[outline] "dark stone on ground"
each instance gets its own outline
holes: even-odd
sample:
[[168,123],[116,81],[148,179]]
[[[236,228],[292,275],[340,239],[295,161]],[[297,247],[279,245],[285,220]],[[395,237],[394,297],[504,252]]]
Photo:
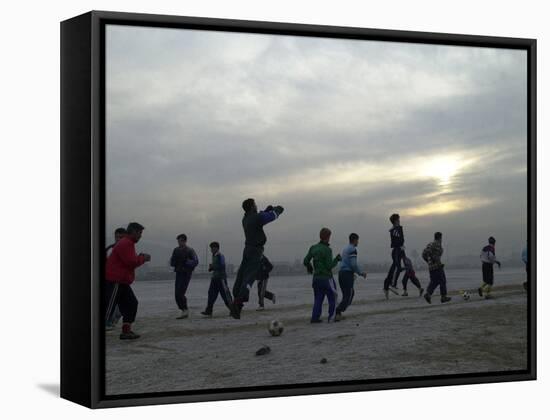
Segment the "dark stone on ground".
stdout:
[[255,352],[256,356],[260,356],[268,354],[271,350],[269,346],[263,346]]

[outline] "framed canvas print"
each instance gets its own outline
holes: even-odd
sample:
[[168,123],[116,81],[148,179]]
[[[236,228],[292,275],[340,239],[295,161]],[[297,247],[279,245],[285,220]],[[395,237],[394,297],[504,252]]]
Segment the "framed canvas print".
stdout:
[[92,408],[526,380],[536,379],[536,141],[536,40],[524,39],[92,11],[61,23],[61,194],[62,198],[61,397]]

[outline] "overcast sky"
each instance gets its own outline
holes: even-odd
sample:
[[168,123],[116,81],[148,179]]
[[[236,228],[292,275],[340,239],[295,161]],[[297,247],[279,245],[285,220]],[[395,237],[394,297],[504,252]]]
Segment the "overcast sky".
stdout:
[[243,246],[241,202],[248,197],[255,198],[260,208],[270,204],[283,204],[286,213],[265,229],[268,236],[266,254],[274,260],[302,259],[323,225],[333,229],[332,247],[339,251],[351,231],[360,234],[360,261],[389,261],[389,215],[394,212],[401,213],[407,248],[421,250],[439,229],[452,255],[477,254],[489,235],[497,237],[497,253],[519,252],[526,239],[527,136],[526,131],[527,66],[526,51],[398,43],[136,27],[108,25],[106,38],[107,116],[107,233],[110,240],[113,229],[136,220],[146,227],[139,249],[153,253],[153,265],[165,265],[178,233],[186,233],[201,259],[209,242],[217,239],[230,262],[239,264]]

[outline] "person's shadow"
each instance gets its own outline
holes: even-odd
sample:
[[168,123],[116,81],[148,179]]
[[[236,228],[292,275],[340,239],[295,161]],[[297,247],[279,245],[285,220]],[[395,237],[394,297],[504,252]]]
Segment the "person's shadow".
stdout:
[[37,387],[50,394],[56,397],[60,397],[60,385],[58,384],[38,384]]

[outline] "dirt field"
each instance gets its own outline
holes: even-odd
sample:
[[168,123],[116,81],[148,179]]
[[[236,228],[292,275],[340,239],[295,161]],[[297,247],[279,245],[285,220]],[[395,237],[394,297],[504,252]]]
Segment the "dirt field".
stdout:
[[[140,304],[135,330],[143,336],[137,341],[120,341],[118,330],[107,333],[106,365],[107,394],[119,394],[299,383],[499,371],[525,369],[527,362],[527,301],[521,285],[522,271],[497,272],[497,285],[493,300],[483,300],[475,294],[466,302],[457,294],[458,290],[478,287],[477,271],[457,271],[448,273],[449,285],[453,298],[452,302],[442,305],[434,294],[432,305],[428,305],[411,285],[408,297],[391,296],[389,302],[384,299],[380,289],[382,275],[374,275],[366,281],[357,278],[355,300],[346,313],[346,319],[338,323],[309,324],[312,302],[311,281],[307,276],[270,279],[270,288],[279,295],[276,306],[266,302],[266,311],[256,312],[256,296],[253,295],[240,320],[231,319],[220,298],[214,308],[214,319],[201,318],[206,299],[207,280],[193,280],[188,294],[191,314],[188,320],[175,320],[178,313],[173,302],[173,282],[142,283],[134,285]],[[270,337],[266,326],[272,318],[284,322],[285,330],[281,337]],[[263,345],[268,345],[272,352],[265,356],[255,356],[255,351]],[[328,359],[326,364],[319,363],[322,358]]]

